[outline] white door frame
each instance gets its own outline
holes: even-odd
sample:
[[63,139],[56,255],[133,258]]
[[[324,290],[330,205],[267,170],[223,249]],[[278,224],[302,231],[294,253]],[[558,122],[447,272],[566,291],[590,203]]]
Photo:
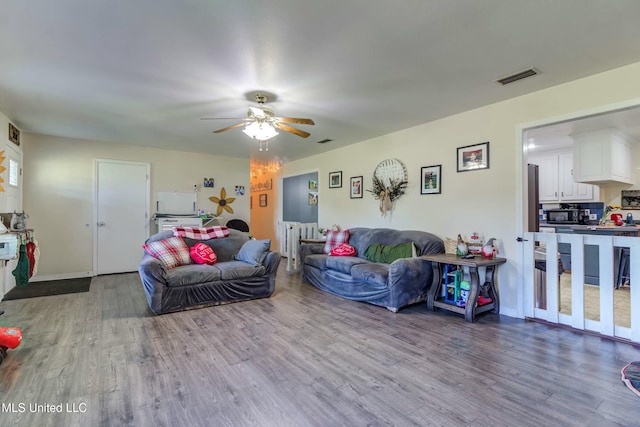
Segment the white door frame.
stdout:
[[[596,107],[559,116],[555,116],[531,122],[522,124],[516,126],[516,157],[515,161],[516,165],[516,216],[515,220],[517,236],[523,237],[527,226],[527,221],[525,217],[527,200],[524,188],[524,183],[527,182],[527,170],[525,162],[527,151],[527,145],[524,140],[523,136],[526,130],[585,118],[614,112],[627,109],[640,107],[640,98],[630,100]],[[524,318],[526,313],[524,296],[525,292],[524,280],[525,264],[525,245],[519,244],[517,257],[518,263],[516,267],[517,275],[517,317]]]
[[98,165],[101,163],[108,163],[134,165],[145,166],[148,179],[146,181],[146,215],[147,219],[146,228],[146,235],[149,236],[150,206],[151,201],[150,194],[150,163],[107,159],[95,159],[94,164],[94,191],[93,214],[93,276],[97,275],[98,267],[98,196]]

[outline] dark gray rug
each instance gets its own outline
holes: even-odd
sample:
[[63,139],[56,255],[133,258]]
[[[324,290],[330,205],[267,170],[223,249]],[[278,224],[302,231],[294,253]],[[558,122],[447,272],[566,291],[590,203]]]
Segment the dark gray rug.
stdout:
[[77,278],[71,279],[36,282],[30,283],[24,287],[14,287],[3,297],[2,301],[37,297],[57,295],[73,293],[85,292],[89,291],[91,278]]
[[622,376],[622,380],[628,388],[632,391],[637,395],[640,396],[640,362],[635,361],[630,363],[623,368],[621,372]]

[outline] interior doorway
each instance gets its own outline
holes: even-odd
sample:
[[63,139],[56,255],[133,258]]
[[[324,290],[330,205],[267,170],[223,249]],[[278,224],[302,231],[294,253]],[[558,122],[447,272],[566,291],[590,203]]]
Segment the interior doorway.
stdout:
[[318,172],[313,172],[305,174],[289,177],[283,179],[282,214],[282,220],[287,222],[318,223]]
[[105,160],[96,160],[95,166],[96,182],[95,198],[94,259],[94,270],[98,275],[136,271],[142,256],[142,245],[149,235],[150,177],[150,165],[145,163]]
[[[612,268],[614,279],[614,285],[600,277],[602,288],[586,279],[593,262],[587,262],[588,249],[607,243],[591,241],[587,234],[586,240],[576,239],[580,252],[585,247],[578,270],[574,271],[563,262],[558,268],[557,286],[549,287],[548,282],[554,279],[544,273],[535,276],[545,277],[547,290],[552,289],[554,313],[546,312],[547,307],[539,306],[537,299],[539,282],[523,279],[524,285],[522,298],[525,316],[543,319],[552,323],[567,324],[580,329],[588,329],[608,335],[625,337],[638,336],[637,325],[633,320],[637,309],[631,302],[633,293],[639,291],[625,287],[618,288],[615,284],[616,269]],[[635,183],[631,185],[611,183],[594,186],[593,197],[588,196],[583,200],[579,200],[580,193],[571,193],[570,204],[588,208],[593,204],[620,205],[621,190],[640,188],[640,174],[637,168],[640,156],[640,107],[636,101],[622,105],[611,106],[537,123],[522,127],[523,167],[526,172],[526,164],[542,152],[544,159],[555,158],[559,166],[556,180],[558,200],[546,200],[553,193],[540,188],[540,206],[544,209],[555,209],[563,207],[562,196],[566,196],[566,181],[563,187],[562,171],[567,172],[566,159],[573,160],[573,135],[608,129],[616,129],[636,142],[632,149],[633,166],[635,174]],[[532,215],[539,215],[538,206],[532,207],[527,203],[528,187],[527,179],[523,179],[523,208],[522,229],[527,230],[528,218]],[[563,253],[561,246],[572,247],[566,238],[554,237],[552,241],[560,257]],[[600,271],[609,271],[603,260],[595,260],[596,267],[600,264]],[[615,245],[631,244],[635,242],[618,240]],[[600,250],[607,254],[608,246],[600,246]],[[580,279],[584,267],[585,280]],[[554,260],[550,257],[546,261],[547,265]],[[526,239],[532,240],[530,235],[524,234]],[[541,231],[546,231],[543,223]],[[522,266],[528,262],[523,259]],[[531,293],[534,298],[527,298]],[[571,179],[574,186],[578,185]]]
[[[2,194],[4,205],[3,212],[11,213],[12,212],[22,212],[22,178],[23,158],[22,151],[10,141],[5,142],[5,151],[4,153],[5,159],[4,163],[6,170],[4,174],[5,178],[2,187],[5,191]],[[18,263],[18,258],[7,260],[4,264],[0,287],[0,299],[11,289],[16,285],[15,277],[11,273],[16,267]]]

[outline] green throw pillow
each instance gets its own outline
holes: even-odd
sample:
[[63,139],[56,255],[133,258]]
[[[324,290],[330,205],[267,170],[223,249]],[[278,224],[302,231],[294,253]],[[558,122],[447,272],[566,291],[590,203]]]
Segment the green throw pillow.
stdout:
[[415,256],[415,245],[411,242],[392,245],[385,245],[376,243],[369,245],[364,254],[365,258],[373,262],[390,263],[401,258],[410,258]]

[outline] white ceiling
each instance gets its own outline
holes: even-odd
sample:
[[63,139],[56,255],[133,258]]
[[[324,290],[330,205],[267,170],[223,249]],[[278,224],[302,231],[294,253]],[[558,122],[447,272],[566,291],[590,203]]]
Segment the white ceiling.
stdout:
[[[640,61],[640,0],[587,1],[583,0],[413,0],[271,1],[153,0],[117,1],[55,0],[3,1],[0,17],[0,109],[21,131],[260,159],[290,161],[437,119],[442,117],[635,62]],[[234,124],[237,120],[201,121],[201,117],[244,117],[254,92],[263,90],[278,97],[270,106],[279,116],[310,117],[317,125],[298,127],[312,133],[306,140],[284,132],[270,141],[270,152],[257,152],[258,145],[237,129],[214,135],[211,131]],[[495,83],[496,79],[535,66],[542,74],[504,87]],[[334,140],[326,144],[315,143],[326,138]]]
[[573,146],[573,139],[571,135],[594,131],[604,129],[617,129],[633,141],[640,142],[640,107],[636,107],[587,117],[528,130],[526,136],[528,143],[533,145],[533,152],[549,151]]

